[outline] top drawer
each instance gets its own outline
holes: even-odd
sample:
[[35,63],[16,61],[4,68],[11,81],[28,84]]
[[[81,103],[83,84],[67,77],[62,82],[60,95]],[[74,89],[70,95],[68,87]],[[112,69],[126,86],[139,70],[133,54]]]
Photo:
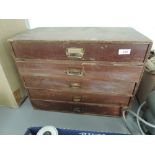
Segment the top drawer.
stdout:
[[91,42],[79,42],[81,41],[76,42],[58,41],[60,42],[42,41],[31,41],[29,40],[25,41],[21,41],[17,40],[12,42],[12,45],[14,53],[16,58],[23,58],[38,59],[42,59],[63,60],[68,60],[72,59],[77,60],[84,60],[91,61],[89,60],[98,61],[103,61],[124,62],[143,62],[147,51],[148,45],[149,44],[142,44],[136,43],[138,44],[128,43],[117,43],[111,44],[113,43]]

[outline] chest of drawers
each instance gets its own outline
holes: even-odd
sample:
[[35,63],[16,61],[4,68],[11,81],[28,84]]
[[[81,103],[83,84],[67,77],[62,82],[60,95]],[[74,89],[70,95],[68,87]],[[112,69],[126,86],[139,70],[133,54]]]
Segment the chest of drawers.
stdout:
[[141,34],[132,28],[38,28],[18,35],[9,40],[11,44],[15,61],[20,75],[28,92],[33,107],[46,110],[94,114],[120,116],[122,108],[130,106],[132,99],[138,87],[143,71],[143,66],[152,44],[151,40]]

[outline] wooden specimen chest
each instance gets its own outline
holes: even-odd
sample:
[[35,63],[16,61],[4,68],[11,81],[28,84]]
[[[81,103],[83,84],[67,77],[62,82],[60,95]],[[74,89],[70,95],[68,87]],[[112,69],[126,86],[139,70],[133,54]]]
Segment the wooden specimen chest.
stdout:
[[132,28],[69,28],[37,28],[18,35],[9,40],[11,44],[14,56],[18,70],[23,80],[25,87],[28,91],[29,96],[33,107],[46,110],[94,114],[120,116],[121,114],[121,109],[129,106],[137,89],[143,73],[143,66],[152,45],[152,41]]

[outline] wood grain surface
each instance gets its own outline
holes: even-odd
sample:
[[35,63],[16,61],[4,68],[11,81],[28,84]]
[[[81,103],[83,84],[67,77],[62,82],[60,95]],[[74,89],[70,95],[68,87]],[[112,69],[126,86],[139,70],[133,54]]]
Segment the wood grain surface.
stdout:
[[104,105],[100,106],[94,105],[81,104],[77,104],[73,103],[67,104],[68,103],[64,101],[62,102],[56,101],[52,101],[36,100],[31,100],[33,107],[38,109],[47,110],[55,111],[66,112],[85,114],[89,114],[104,115],[108,115],[119,116],[121,115],[121,111],[122,107],[118,106],[110,106]]
[[[22,58],[39,59],[43,59],[64,60],[69,60],[71,59],[66,56],[66,49],[69,48],[83,48],[85,52],[83,57],[82,60],[95,61],[111,61],[122,62],[127,61],[132,62],[136,61],[139,62],[143,62],[148,46],[148,44],[131,44],[127,43],[119,44],[114,44],[94,43],[95,42],[89,43],[81,43],[75,42],[77,43],[63,42],[57,42],[53,43],[47,42],[38,42],[24,41],[16,42],[16,41],[12,43],[12,44],[14,51],[15,54],[17,58]],[[131,54],[119,55],[119,49],[131,49]]]
[[[39,28],[27,31],[27,32],[17,35],[9,40],[9,41],[12,46],[13,56],[16,62],[17,68],[30,97],[33,107],[38,109],[65,112],[81,113],[86,114],[105,115],[120,116],[122,108],[128,107],[130,104],[138,88],[144,69],[144,64],[149,54],[152,44],[151,40],[132,28],[119,28],[115,27],[111,28],[83,28],[77,27],[75,28],[69,27],[67,28]],[[120,50],[126,51],[124,53],[120,53]]]
[[[30,98],[32,99],[45,100],[61,101],[74,102],[94,104],[108,104],[114,105],[127,106],[129,102],[130,97],[129,96],[121,95],[111,95],[113,94],[107,95],[103,94],[87,93],[75,92],[59,91],[55,90],[39,89],[35,89],[29,88],[28,90]],[[78,99],[80,100],[75,100]]]
[[122,42],[141,43],[149,43],[152,41],[151,40],[139,32],[134,29],[130,27],[52,27],[50,28],[44,27],[40,28],[36,28],[31,30],[29,30],[24,33],[18,34],[10,39],[11,42],[18,41],[39,41],[43,42],[48,41],[52,41],[56,42],[61,41],[71,41],[78,42],[76,41],[87,42],[94,42],[98,41],[114,43],[117,42]]
[[[55,62],[47,61],[42,61],[33,60],[29,61],[18,61],[16,62],[20,73],[23,75],[53,77],[57,77],[57,78],[61,77],[64,79],[84,79],[99,80],[118,81],[134,82],[138,82],[142,71],[144,66],[140,65],[140,66],[124,63],[119,64],[116,63],[110,64],[99,62],[94,62],[90,63],[90,62],[74,61],[66,61],[68,62],[60,61],[53,61]],[[83,74],[83,76],[68,76],[66,72],[71,69],[75,69],[80,70]]]
[[101,81],[97,80],[98,81],[92,80],[94,81],[88,80],[79,80],[73,81],[75,80],[68,81],[68,80],[66,81],[62,79],[61,80],[55,79],[48,77],[33,77],[35,76],[27,77],[25,75],[24,79],[26,88],[35,88],[46,89],[63,91],[74,92],[80,92],[84,94],[87,93],[104,94],[111,95],[109,94],[120,95],[130,96],[132,95],[135,84],[136,83],[122,82],[105,81]]

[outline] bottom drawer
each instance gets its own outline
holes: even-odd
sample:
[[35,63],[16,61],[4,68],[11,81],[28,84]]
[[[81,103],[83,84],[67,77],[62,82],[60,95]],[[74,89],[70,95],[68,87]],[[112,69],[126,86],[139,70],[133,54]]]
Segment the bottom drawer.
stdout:
[[80,104],[68,103],[56,101],[51,101],[35,100],[31,100],[32,106],[35,108],[45,110],[59,111],[64,112],[68,112],[79,113],[92,114],[101,115],[105,115],[120,116],[121,115],[121,111],[122,107],[118,106],[100,105],[94,105]]

